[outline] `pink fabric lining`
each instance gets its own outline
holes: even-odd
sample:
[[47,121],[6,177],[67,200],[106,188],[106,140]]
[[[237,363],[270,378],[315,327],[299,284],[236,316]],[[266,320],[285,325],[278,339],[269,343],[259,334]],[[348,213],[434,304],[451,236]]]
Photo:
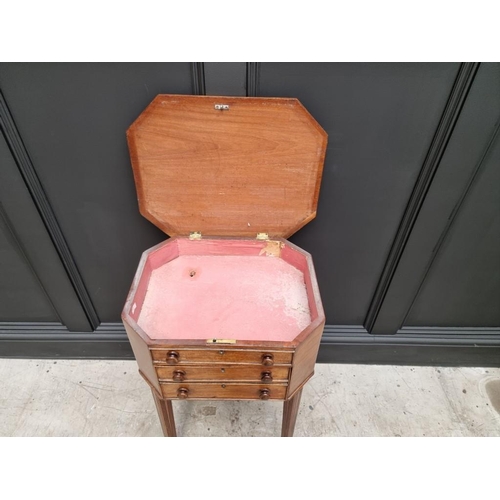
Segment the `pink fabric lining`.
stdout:
[[314,294],[312,288],[311,277],[308,270],[307,262],[303,255],[302,255],[295,250],[285,245],[281,253],[281,258],[298,269],[302,272],[305,278],[305,283],[308,295],[311,300],[309,304],[310,308],[311,318],[316,318],[318,314],[316,304],[314,298]]
[[304,276],[300,270],[277,257],[238,255],[182,255],[152,271],[138,320],[139,326],[153,339],[204,339],[215,338],[245,340],[264,340],[291,341],[310,324],[311,318]]

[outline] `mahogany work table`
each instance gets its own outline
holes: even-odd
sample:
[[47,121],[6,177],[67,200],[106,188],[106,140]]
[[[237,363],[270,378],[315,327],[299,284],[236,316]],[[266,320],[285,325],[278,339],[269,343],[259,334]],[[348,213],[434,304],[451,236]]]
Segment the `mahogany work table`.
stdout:
[[326,133],[296,99],[159,95],[129,128],[127,135],[141,213],[172,238],[144,252],[122,313],[122,318],[142,376],[150,386],[165,436],[177,436],[171,399],[284,400],[282,436],[293,436],[303,385],[312,377],[325,319],[311,255],[285,239],[315,217],[327,139]]

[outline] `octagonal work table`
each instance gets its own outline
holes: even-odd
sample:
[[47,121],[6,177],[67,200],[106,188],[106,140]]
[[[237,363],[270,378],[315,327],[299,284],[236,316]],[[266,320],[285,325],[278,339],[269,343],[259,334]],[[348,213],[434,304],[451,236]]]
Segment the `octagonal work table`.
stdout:
[[171,399],[284,400],[282,435],[292,437],[303,386],[312,376],[325,320],[311,255],[284,239],[315,217],[327,135],[296,99],[283,99],[159,95],[131,126],[127,134],[141,213],[172,238],[144,252],[122,313],[122,318],[142,376],[150,386],[165,436],[176,436]]

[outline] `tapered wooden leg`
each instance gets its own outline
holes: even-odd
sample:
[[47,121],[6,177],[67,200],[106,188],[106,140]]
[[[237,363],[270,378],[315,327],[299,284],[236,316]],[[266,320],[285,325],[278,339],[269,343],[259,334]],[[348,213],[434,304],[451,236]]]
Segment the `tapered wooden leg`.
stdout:
[[166,400],[159,397],[156,392],[152,389],[153,396],[157,410],[164,436],[167,437],[175,437],[177,436],[175,427],[175,423],[173,409],[171,400]]
[[294,430],[302,393],[302,389],[299,389],[292,398],[284,402],[283,412],[282,431],[282,437],[293,437]]

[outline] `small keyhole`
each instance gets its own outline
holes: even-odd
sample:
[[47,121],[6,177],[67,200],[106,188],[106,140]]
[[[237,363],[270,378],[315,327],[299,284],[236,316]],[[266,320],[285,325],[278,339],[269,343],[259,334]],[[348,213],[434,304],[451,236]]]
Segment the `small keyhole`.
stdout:
[[221,368],[221,372],[224,373],[225,373],[225,369],[223,368]]
[[194,277],[196,275],[196,271],[192,270],[193,271],[190,271],[189,275],[191,276],[189,277]]
[[226,385],[224,384],[221,385],[222,388],[226,388]]

